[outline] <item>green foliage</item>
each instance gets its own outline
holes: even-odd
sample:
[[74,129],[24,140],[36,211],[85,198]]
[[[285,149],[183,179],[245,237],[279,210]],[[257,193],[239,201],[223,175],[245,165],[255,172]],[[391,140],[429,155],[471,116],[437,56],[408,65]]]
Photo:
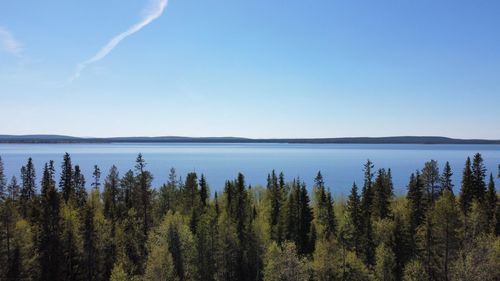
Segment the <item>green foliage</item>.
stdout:
[[297,254],[297,250],[294,243],[288,242],[283,243],[282,248],[273,242],[269,247],[266,253],[265,260],[264,276],[263,281],[308,281],[310,277],[308,262]]
[[231,281],[292,280],[324,281],[337,280],[440,280],[500,280],[499,266],[500,262],[500,208],[492,173],[487,186],[482,156],[478,154],[466,161],[459,198],[453,196],[450,166],[447,162],[441,175],[435,161],[428,161],[422,170],[411,175],[406,197],[394,197],[391,170],[379,169],[374,178],[373,165],[369,160],[364,166],[364,180],[361,196],[355,183],[347,199],[336,198],[335,204],[331,193],[325,186],[323,176],[318,172],[310,195],[300,178],[287,183],[282,172],[278,176],[274,171],[269,174],[266,188],[247,186],[243,174],[226,183],[223,191],[211,197],[208,183],[203,175],[189,172],[182,183],[172,168],[168,182],[156,190],[152,185],[152,176],[142,155],[138,155],[134,171],[129,170],[121,178],[115,165],[110,169],[100,194],[100,169],[95,167],[91,191],[86,191],[84,178],[78,165],[72,166],[70,155],[65,154],[58,183],[52,161],[44,166],[40,194],[36,191],[34,166],[31,158],[21,170],[21,186],[15,177],[7,184],[1,174],[3,168],[0,163],[0,280],[89,280],[93,281],[122,280]]

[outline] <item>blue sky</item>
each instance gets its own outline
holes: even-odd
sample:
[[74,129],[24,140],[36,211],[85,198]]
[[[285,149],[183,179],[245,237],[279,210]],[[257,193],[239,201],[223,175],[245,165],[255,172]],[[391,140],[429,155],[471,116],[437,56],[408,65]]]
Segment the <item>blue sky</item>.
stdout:
[[79,65],[89,60],[114,37],[157,12],[159,0],[16,1],[7,0],[0,2],[0,134],[54,133],[81,136],[178,135],[195,136],[312,137],[414,135],[441,135],[466,138],[500,138],[500,1],[418,0],[353,0],[338,1],[330,0],[299,1],[293,0],[211,0],[170,0],[163,13],[140,30],[126,38],[100,60],[87,64],[76,79],[72,79]]

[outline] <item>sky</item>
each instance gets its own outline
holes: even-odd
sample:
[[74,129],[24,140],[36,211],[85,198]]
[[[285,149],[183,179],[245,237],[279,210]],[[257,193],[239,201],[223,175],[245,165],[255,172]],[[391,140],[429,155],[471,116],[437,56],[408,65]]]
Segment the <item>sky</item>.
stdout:
[[343,0],[316,0],[308,1],[286,0],[131,0],[42,1],[28,0],[1,0],[0,8],[0,134],[60,134],[78,136],[234,136],[263,138],[423,135],[436,135],[463,138],[500,139],[500,0]]

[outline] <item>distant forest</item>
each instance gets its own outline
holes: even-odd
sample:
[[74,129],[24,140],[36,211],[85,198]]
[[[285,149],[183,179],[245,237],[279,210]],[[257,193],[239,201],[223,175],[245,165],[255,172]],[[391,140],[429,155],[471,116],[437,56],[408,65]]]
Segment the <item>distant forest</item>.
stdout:
[[451,182],[453,172],[447,162],[441,172],[436,161],[423,162],[423,168],[408,176],[407,196],[394,197],[391,170],[386,168],[376,169],[369,159],[364,166],[364,181],[353,185],[348,198],[334,200],[330,187],[326,187],[321,172],[317,173],[314,186],[308,190],[300,178],[288,179],[281,173],[270,171],[266,186],[247,186],[243,173],[228,181],[220,192],[211,192],[206,177],[192,172],[180,177],[172,167],[168,182],[158,187],[152,188],[153,175],[148,171],[145,159],[139,153],[134,168],[120,175],[115,165],[103,174],[95,165],[92,179],[85,180],[78,165],[73,165],[69,154],[64,154],[60,175],[56,173],[53,160],[36,170],[31,157],[21,169],[21,178],[5,179],[3,163],[0,159],[0,280],[33,280],[50,281],[93,280],[258,281],[403,280],[407,281],[434,280],[492,281],[500,279],[500,207],[493,176],[500,177],[500,172],[487,173],[480,153],[465,160],[461,183]]
[[405,136],[383,137],[351,137],[329,138],[290,138],[258,139],[235,137],[191,137],[169,136],[147,137],[133,137],[87,138],[58,135],[0,135],[0,143],[280,143],[303,144],[500,144],[500,140],[472,139],[459,139],[436,136]]

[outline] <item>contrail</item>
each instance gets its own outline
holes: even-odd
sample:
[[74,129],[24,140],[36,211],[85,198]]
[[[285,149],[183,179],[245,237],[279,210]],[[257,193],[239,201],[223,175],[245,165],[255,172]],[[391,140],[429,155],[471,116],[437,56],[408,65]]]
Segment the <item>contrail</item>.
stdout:
[[86,61],[83,62],[77,65],[76,71],[70,79],[70,82],[78,78],[83,70],[90,64],[94,63],[102,59],[108,55],[120,42],[129,36],[139,31],[146,26],[156,19],[160,17],[168,4],[168,0],[159,0],[157,4],[151,9],[141,21],[132,26],[127,30],[115,36],[92,57]]

